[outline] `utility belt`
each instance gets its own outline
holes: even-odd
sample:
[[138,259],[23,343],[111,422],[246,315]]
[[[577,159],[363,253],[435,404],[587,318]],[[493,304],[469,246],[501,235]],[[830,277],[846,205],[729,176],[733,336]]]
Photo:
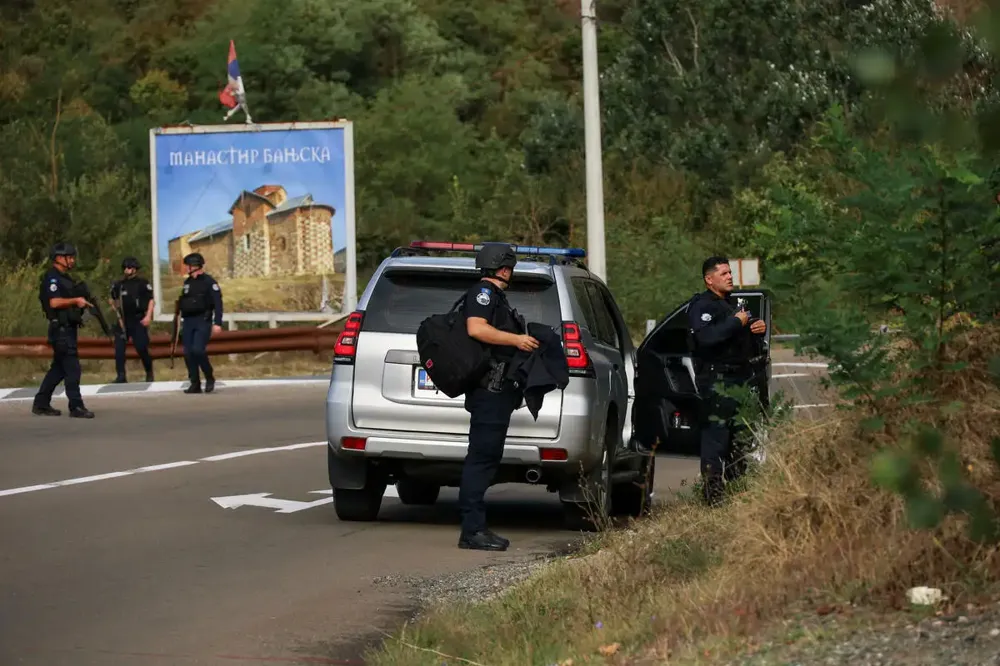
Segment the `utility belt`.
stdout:
[[55,310],[53,314],[46,316],[49,322],[50,328],[54,327],[71,328],[80,328],[83,324],[83,310],[74,306],[73,307]]
[[77,335],[78,327],[74,325],[67,324],[62,322],[57,318],[49,319],[48,333],[47,337],[50,342],[63,336],[73,336]]

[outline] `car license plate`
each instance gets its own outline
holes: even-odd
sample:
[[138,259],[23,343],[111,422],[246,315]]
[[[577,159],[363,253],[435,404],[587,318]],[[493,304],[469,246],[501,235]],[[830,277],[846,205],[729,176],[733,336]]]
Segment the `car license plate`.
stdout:
[[421,368],[417,368],[417,389],[423,391],[430,391],[435,392],[437,391],[436,387],[425,369]]

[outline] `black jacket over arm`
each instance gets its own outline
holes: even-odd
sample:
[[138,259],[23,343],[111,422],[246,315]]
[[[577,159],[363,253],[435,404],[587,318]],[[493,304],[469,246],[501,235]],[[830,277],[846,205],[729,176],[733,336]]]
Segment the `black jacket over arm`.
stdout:
[[539,341],[539,348],[531,353],[517,350],[510,364],[507,376],[524,392],[525,402],[534,419],[537,420],[545,394],[556,389],[564,390],[569,382],[568,366],[560,337],[551,327],[537,323],[528,323],[527,334]]

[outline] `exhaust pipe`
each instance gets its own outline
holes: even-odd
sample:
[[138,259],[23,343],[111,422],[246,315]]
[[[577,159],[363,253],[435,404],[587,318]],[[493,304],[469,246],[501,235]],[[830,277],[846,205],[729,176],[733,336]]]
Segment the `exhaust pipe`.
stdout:
[[528,482],[533,484],[538,482],[541,477],[541,470],[535,467],[531,467],[525,472],[525,477]]

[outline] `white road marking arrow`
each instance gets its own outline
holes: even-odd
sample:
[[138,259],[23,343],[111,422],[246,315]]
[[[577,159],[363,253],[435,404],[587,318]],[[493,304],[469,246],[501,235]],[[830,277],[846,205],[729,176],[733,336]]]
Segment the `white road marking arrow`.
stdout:
[[[329,497],[308,502],[304,501],[288,500],[270,497],[271,493],[254,493],[210,498],[219,506],[226,509],[235,509],[245,506],[253,506],[276,509],[276,513],[281,513],[285,514],[298,512],[326,504],[333,504],[332,489],[310,491],[310,494],[328,495]],[[394,486],[387,486],[384,497],[398,497],[398,492]]]
[[226,509],[235,509],[244,506],[255,506],[276,509],[276,513],[293,513],[305,510],[333,502],[332,491],[311,491],[317,494],[330,494],[330,497],[319,499],[311,502],[281,499],[269,497],[272,493],[256,493],[210,498],[219,506]]

